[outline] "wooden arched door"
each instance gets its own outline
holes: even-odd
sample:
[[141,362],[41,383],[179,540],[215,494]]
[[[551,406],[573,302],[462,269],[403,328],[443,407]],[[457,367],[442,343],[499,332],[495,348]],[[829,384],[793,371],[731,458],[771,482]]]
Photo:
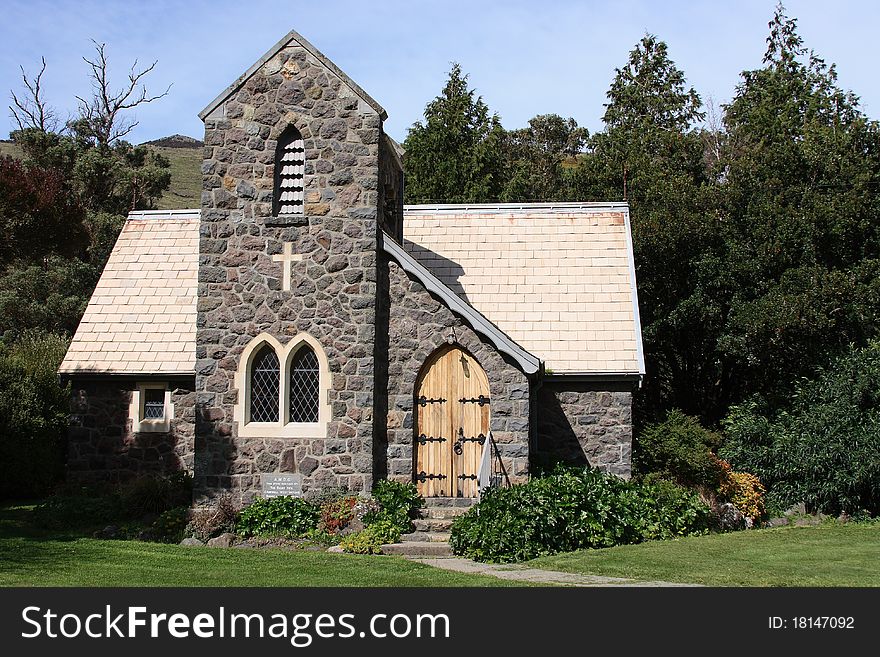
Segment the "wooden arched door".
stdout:
[[489,385],[486,373],[475,359],[458,346],[450,345],[435,352],[425,363],[416,386],[415,407],[417,416],[414,455],[414,478],[420,494],[425,497],[476,497],[478,490],[477,477],[483,449],[489,433],[490,410]]

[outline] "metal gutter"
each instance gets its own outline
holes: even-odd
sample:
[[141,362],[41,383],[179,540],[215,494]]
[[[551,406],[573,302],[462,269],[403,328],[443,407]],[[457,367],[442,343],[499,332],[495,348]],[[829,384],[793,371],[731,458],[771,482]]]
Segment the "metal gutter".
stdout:
[[545,371],[543,376],[543,380],[548,383],[557,382],[570,382],[575,381],[579,382],[590,381],[596,382],[601,381],[641,381],[645,373],[637,372],[556,372],[549,373]]
[[550,212],[567,213],[579,211],[622,211],[628,214],[628,204],[624,202],[538,202],[534,203],[500,203],[478,204],[430,204],[404,205],[404,214],[416,216],[420,214],[441,214],[445,213],[454,214],[460,213],[489,214],[520,212]]

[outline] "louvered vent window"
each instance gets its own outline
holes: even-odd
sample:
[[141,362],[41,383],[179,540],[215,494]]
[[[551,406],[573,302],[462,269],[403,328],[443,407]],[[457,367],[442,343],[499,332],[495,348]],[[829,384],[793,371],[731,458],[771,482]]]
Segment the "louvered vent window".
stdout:
[[258,353],[252,362],[250,381],[250,422],[279,422],[279,394],[280,382],[279,359],[275,352],[270,346],[266,345]]
[[319,422],[319,364],[315,353],[309,346],[303,346],[294,356],[291,363],[289,396],[290,400],[290,422],[300,423]]
[[276,165],[276,175],[275,198],[276,214],[304,214],[304,183],[305,157],[304,142],[299,132],[295,128],[290,128],[284,133],[279,141]]

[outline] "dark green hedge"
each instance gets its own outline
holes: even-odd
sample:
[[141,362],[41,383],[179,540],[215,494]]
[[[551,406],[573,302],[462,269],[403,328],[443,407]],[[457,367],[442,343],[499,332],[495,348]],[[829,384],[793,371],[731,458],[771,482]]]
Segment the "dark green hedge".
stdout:
[[65,338],[50,334],[26,335],[10,346],[0,344],[0,498],[25,498],[42,496],[63,476],[66,445],[66,435],[69,419],[69,390],[59,385],[57,371],[69,344]]
[[733,408],[725,422],[727,441],[720,452],[735,468],[757,474],[768,490],[768,503],[777,511],[804,501],[808,510],[837,515],[841,512],[880,514],[880,342],[864,348],[853,348],[826,368],[818,370],[814,378],[801,380],[795,385],[788,409],[772,412],[758,398]]

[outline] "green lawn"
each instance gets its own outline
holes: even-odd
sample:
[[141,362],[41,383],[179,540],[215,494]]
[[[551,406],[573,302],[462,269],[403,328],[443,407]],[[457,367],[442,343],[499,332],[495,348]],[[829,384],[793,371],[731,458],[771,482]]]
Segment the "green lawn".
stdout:
[[659,580],[721,586],[880,586],[880,524],[834,524],[811,527],[792,527],[758,530],[654,542],[596,550],[588,550],[542,558],[529,562],[529,566],[576,573],[625,577],[641,580]]
[[134,541],[100,540],[43,531],[29,525],[29,507],[0,507],[0,586],[354,586],[435,587],[458,586],[508,586],[512,584],[495,578],[447,572],[391,556],[364,556],[302,551],[206,548],[191,548]]

